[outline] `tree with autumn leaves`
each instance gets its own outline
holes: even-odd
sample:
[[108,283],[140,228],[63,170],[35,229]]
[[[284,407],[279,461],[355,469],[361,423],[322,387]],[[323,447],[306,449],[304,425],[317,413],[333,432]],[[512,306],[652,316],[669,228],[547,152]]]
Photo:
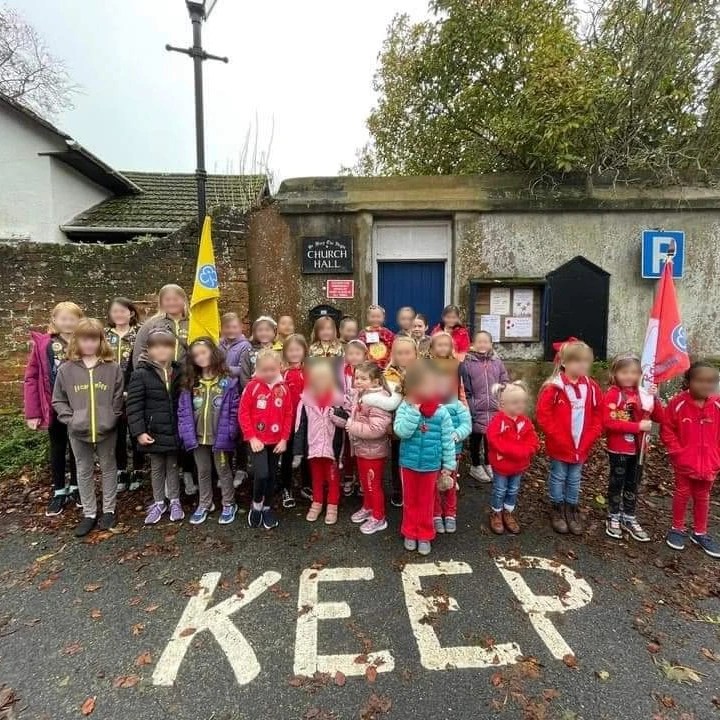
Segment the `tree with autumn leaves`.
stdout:
[[575,173],[629,180],[649,179],[656,182],[676,182],[690,174],[698,182],[717,178],[720,143],[720,2],[710,0],[431,0],[429,20],[413,23],[406,14],[394,17],[381,51],[374,86],[379,98],[368,119],[371,142],[360,152],[354,172],[361,174],[455,174],[520,171],[539,177]]

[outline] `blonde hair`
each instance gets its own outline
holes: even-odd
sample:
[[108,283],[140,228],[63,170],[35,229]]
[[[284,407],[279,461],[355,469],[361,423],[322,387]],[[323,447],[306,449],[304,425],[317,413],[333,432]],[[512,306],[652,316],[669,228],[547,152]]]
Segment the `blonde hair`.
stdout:
[[282,359],[280,353],[270,348],[264,348],[257,353],[255,364],[256,369],[263,361],[267,360],[271,360],[278,364],[278,366],[282,366]]
[[637,354],[627,352],[618,355],[613,358],[610,366],[609,377],[609,385],[617,385],[616,376],[618,371],[630,365],[635,365],[642,375],[642,368],[641,359]]
[[269,316],[263,315],[255,319],[252,324],[252,330],[250,340],[252,342],[256,342],[255,337],[255,332],[258,325],[262,323],[268,324],[273,329],[274,333],[274,339],[276,338],[277,332],[277,323],[273,318]]
[[320,327],[330,322],[334,333],[334,337],[330,342],[332,345],[338,341],[338,329],[335,320],[329,315],[325,315],[320,317],[314,322],[310,340],[312,345],[319,342],[327,342],[325,341],[321,341],[318,336]]
[[573,339],[561,344],[557,351],[554,370],[550,377],[546,380],[544,384],[550,383],[558,377],[565,368],[567,363],[589,357],[591,363],[594,359],[594,355],[590,346],[581,340]]
[[304,354],[304,359],[307,359],[309,350],[307,341],[302,334],[295,333],[288,336],[283,343],[282,356],[287,365],[287,356],[286,352],[288,347],[293,344],[299,345],[303,348]]
[[[440,330],[432,335],[431,337],[428,351],[431,358],[436,359],[448,359],[455,358],[455,350],[452,335],[446,331]],[[435,340],[440,337],[444,337],[448,339],[450,343],[450,355],[445,358],[436,358],[434,352]]]
[[369,305],[366,311],[366,316],[369,315],[370,311],[376,310],[380,310],[383,314],[384,318],[386,315],[386,311],[384,307],[378,304],[373,304]]
[[98,339],[99,343],[97,354],[101,361],[106,362],[110,362],[114,359],[114,354],[106,339],[103,323],[94,318],[83,318],[80,321],[68,345],[67,359],[71,361],[76,361],[81,359],[81,355],[79,349],[79,339],[84,338]]
[[157,310],[154,317],[162,317],[166,314],[162,309],[162,302],[164,297],[169,293],[175,293],[183,299],[184,307],[183,313],[185,319],[189,317],[189,304],[187,294],[183,288],[176,284],[171,284],[163,285],[158,292]]
[[58,334],[58,330],[54,322],[56,315],[62,312],[67,312],[74,315],[79,319],[85,318],[85,313],[81,307],[72,301],[63,301],[56,304],[50,314],[50,321],[48,325],[48,333],[53,334]]
[[396,346],[404,343],[412,346],[416,354],[416,358],[419,357],[418,348],[417,342],[412,338],[406,335],[397,335],[394,340],[392,345],[391,352],[391,364],[395,366],[395,360],[394,353]]
[[521,394],[527,399],[529,396],[529,391],[525,382],[521,380],[517,380],[511,382],[494,384],[491,389],[491,393],[501,405],[504,399],[514,394]]
[[224,325],[229,322],[241,322],[239,314],[235,312],[227,312],[222,315],[221,320],[221,325]]

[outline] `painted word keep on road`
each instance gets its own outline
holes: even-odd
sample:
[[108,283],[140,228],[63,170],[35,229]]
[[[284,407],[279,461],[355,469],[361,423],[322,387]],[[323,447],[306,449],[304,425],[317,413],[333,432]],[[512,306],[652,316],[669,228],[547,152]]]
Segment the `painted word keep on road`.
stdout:
[[[254,580],[242,592],[209,607],[221,576],[219,572],[206,573],[201,578],[199,592],[190,599],[153,672],[153,684],[163,686],[174,685],[181,665],[197,635],[204,632],[211,633],[224,653],[240,686],[250,683],[262,670],[254,650],[231,617],[251,603],[282,578],[279,572],[269,571]],[[374,582],[374,570],[368,566],[302,570],[299,580],[294,665],[295,675],[311,676],[316,672],[362,677],[370,665],[380,672],[393,672],[396,661],[390,650],[380,650],[370,654],[360,662],[355,654],[320,654],[318,648],[319,623],[350,618],[353,610],[347,602],[321,601],[321,586],[326,583]],[[406,564],[400,576],[409,620],[423,668],[433,671],[453,669],[494,667],[516,663],[524,655],[519,645],[510,639],[502,640],[489,648],[474,646],[443,646],[427,616],[442,607],[455,613],[461,610],[453,597],[433,595],[423,588],[423,579],[440,576],[473,574],[472,567],[464,561]],[[497,569],[518,601],[533,627],[554,658],[560,659],[573,652],[552,621],[551,616],[582,608],[590,602],[593,594],[590,585],[569,567],[547,558],[526,556],[518,559],[501,557],[494,560]],[[537,595],[521,575],[524,569],[547,571],[560,577],[569,587],[563,595]]]

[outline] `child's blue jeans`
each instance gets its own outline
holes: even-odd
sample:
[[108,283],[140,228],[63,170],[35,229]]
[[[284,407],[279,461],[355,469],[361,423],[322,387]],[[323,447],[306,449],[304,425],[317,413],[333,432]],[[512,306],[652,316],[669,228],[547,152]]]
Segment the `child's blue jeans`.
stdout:
[[491,510],[500,512],[503,508],[511,512],[515,508],[522,478],[522,474],[518,474],[507,476],[493,472],[491,498]]
[[554,503],[566,503],[572,505],[577,505],[579,501],[580,488],[583,463],[567,463],[559,460],[551,459],[548,483],[550,499]]

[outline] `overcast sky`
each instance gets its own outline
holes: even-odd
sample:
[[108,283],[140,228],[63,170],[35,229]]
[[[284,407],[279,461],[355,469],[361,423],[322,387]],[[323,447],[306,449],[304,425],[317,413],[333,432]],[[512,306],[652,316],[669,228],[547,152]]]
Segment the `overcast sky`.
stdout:
[[[418,20],[426,15],[427,0],[220,0],[203,30],[206,51],[230,57],[230,64],[205,62],[206,134],[207,166],[210,172],[237,172],[248,128],[259,129],[258,151],[267,151],[274,121],[274,136],[270,150],[270,166],[277,178],[336,174],[342,164],[352,164],[356,150],[366,139],[365,120],[373,103],[372,78],[387,26],[395,12],[407,12]],[[165,51],[165,44],[190,45],[191,27],[183,0],[6,0],[40,31],[54,54],[65,59],[73,79],[82,87],[75,109],[56,118],[56,124],[112,166],[124,170],[193,171],[195,162],[192,62],[189,57]]]

